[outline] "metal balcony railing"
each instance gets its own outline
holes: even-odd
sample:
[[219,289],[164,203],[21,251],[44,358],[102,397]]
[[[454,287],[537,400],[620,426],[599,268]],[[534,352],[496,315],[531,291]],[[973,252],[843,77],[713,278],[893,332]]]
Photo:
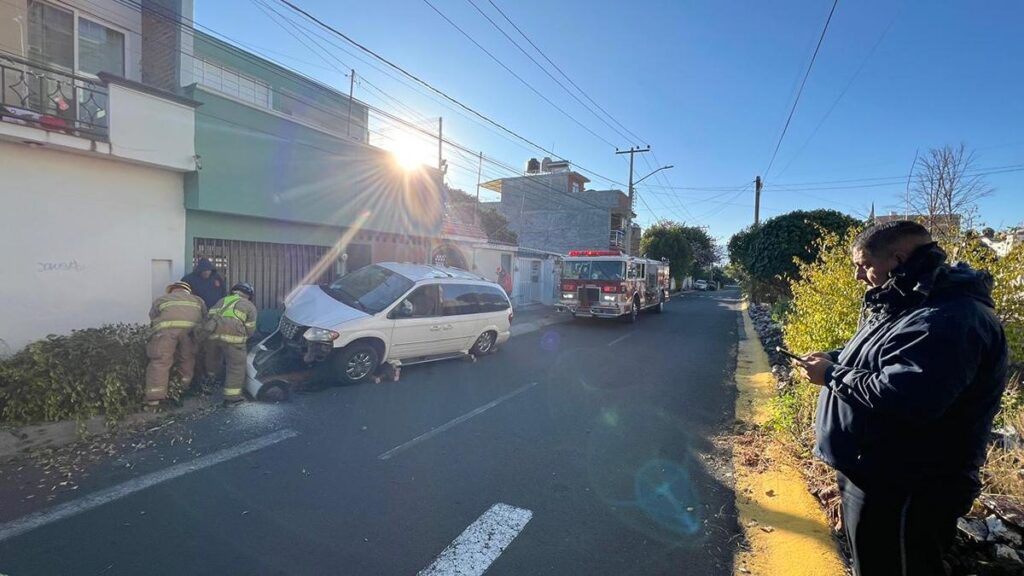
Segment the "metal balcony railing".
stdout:
[[0,53],[0,121],[11,122],[34,126],[46,130],[63,132],[96,140],[106,140],[108,136],[108,91],[98,80],[69,73],[55,68]]
[[623,248],[625,241],[625,236],[624,231],[620,230],[611,230],[609,237],[609,248]]

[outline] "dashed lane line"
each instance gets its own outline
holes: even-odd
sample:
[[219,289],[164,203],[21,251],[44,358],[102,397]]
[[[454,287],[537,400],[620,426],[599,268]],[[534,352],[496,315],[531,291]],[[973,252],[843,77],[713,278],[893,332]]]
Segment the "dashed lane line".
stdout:
[[537,382],[532,382],[458,417],[451,420],[383,453],[377,457],[381,460],[387,460],[400,453],[412,447],[462,423],[496,406],[501,403],[526,391],[535,386]]

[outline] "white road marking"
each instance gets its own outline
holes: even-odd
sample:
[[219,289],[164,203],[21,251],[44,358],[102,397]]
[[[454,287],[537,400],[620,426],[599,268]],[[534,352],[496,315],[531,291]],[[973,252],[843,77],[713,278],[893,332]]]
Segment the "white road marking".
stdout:
[[465,530],[427,567],[419,572],[417,576],[481,576],[488,568],[512,542],[534,515],[530,510],[514,507],[506,504],[498,503],[493,506]]
[[64,503],[50,509],[40,511],[0,525],[0,542],[4,541],[48,524],[62,520],[93,509],[153,486],[173,479],[261,449],[298,435],[294,430],[284,429],[193,460],[142,476],[78,499]]
[[381,460],[387,460],[399,453],[419,443],[429,439],[475,416],[480,414],[504,401],[509,399],[531,388],[538,383],[532,382],[513,391],[493,401],[479,407],[448,422],[432,429],[425,433],[387,451],[377,457]]
[[632,336],[633,332],[629,332],[615,339],[606,345],[610,347]]

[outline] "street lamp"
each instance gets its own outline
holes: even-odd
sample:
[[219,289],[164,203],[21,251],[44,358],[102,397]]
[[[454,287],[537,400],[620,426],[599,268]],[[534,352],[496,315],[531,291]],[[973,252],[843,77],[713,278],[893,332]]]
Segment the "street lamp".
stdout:
[[636,181],[632,184],[635,186],[644,180],[653,175],[661,171],[669,169],[674,168],[674,165],[667,165],[659,168],[650,173]]
[[651,176],[661,171],[673,168],[675,165],[669,165],[663,166],[642,177],[634,182],[632,179],[632,163],[631,168],[629,188],[629,211],[627,215],[627,224],[625,232],[626,246],[626,251],[628,255],[632,249],[632,221],[634,197],[634,189],[636,185]]

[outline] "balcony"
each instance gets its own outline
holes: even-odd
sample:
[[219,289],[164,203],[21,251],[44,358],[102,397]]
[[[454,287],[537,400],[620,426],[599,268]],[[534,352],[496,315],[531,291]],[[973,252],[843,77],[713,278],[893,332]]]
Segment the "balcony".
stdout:
[[625,244],[625,235],[623,230],[618,230],[614,229],[610,231],[609,240],[609,247],[615,249],[620,249],[624,248]]
[[109,98],[107,88],[97,79],[80,76],[9,55],[0,54],[0,121],[9,122],[96,140],[107,141],[109,133],[107,111]]

